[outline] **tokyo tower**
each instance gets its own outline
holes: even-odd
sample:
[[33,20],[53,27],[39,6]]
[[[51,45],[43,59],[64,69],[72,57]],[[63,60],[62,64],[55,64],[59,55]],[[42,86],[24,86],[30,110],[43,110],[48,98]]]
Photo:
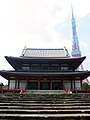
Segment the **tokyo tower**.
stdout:
[[[72,21],[71,19],[72,23],[72,52],[71,53],[72,57],[81,57],[81,51],[80,50],[78,38],[76,30],[76,22],[74,17],[73,8],[72,9]],[[77,70],[82,71],[84,70],[83,67],[82,63]],[[89,83],[88,79],[86,79],[84,80],[82,81],[85,82]]]

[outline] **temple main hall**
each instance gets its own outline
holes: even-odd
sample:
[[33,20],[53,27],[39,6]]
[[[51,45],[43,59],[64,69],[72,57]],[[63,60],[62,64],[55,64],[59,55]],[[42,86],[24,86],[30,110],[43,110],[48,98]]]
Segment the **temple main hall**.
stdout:
[[22,89],[31,91],[37,90],[35,91],[49,90],[64,90],[68,89],[73,90],[81,90],[82,88],[82,81],[86,78],[90,76],[90,71],[78,71],[78,69],[77,69],[82,63],[85,59],[86,58],[85,56],[81,57],[70,57],[70,56],[67,49],[66,48],[56,49],[46,49],[30,48],[26,48],[25,50],[24,48],[22,55],[19,57],[5,56],[5,58],[8,62],[14,69],[15,70],[1,70],[0,73],[1,76],[8,80],[8,89]]

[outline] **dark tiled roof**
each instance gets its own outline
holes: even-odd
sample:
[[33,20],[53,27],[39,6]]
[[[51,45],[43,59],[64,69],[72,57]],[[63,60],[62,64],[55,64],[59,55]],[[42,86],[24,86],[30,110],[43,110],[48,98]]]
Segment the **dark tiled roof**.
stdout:
[[28,65],[35,63],[38,63],[39,65],[43,63],[44,65],[46,63],[51,64],[55,63],[62,64],[66,64],[71,68],[74,70],[78,68],[79,65],[83,62],[86,57],[75,58],[67,57],[62,57],[64,58],[58,57],[23,57],[25,56],[19,57],[10,57],[12,56],[8,57],[10,56],[5,56],[6,59],[12,67],[16,70],[18,70],[18,68],[23,68],[21,67],[25,64],[29,64]]
[[89,76],[90,76],[90,71],[79,71],[69,72],[71,71],[67,72],[69,71],[65,72],[32,72],[18,71],[0,71],[1,76],[7,79],[16,79],[17,75],[20,79],[20,76],[22,78],[23,76],[24,79],[28,79],[26,78],[31,76],[35,77],[39,77],[37,76],[41,77],[39,76],[44,77],[52,77],[50,76],[56,77],[54,76],[64,78],[66,79],[69,78],[74,78],[75,76],[75,79],[79,80],[77,79],[82,79],[82,80]]
[[62,49],[64,48],[60,49],[35,49],[31,48],[33,49],[28,48],[26,49],[24,49],[22,55],[22,56],[29,57],[69,57],[67,49]]

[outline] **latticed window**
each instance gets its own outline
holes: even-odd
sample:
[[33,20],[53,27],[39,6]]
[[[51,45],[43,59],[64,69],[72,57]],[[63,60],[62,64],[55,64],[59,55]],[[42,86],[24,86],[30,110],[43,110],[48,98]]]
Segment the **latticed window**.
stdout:
[[28,67],[22,67],[22,70],[30,70],[30,68]]
[[69,69],[68,64],[61,64],[61,70],[68,70]]

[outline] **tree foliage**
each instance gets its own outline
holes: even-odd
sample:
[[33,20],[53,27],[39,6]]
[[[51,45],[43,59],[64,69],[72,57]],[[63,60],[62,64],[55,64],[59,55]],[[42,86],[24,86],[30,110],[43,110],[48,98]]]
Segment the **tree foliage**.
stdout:
[[3,86],[3,89],[6,89],[4,90],[8,89],[8,85],[7,84]]
[[85,82],[84,84],[83,82],[82,88],[85,89],[90,89],[90,85],[89,84]]

